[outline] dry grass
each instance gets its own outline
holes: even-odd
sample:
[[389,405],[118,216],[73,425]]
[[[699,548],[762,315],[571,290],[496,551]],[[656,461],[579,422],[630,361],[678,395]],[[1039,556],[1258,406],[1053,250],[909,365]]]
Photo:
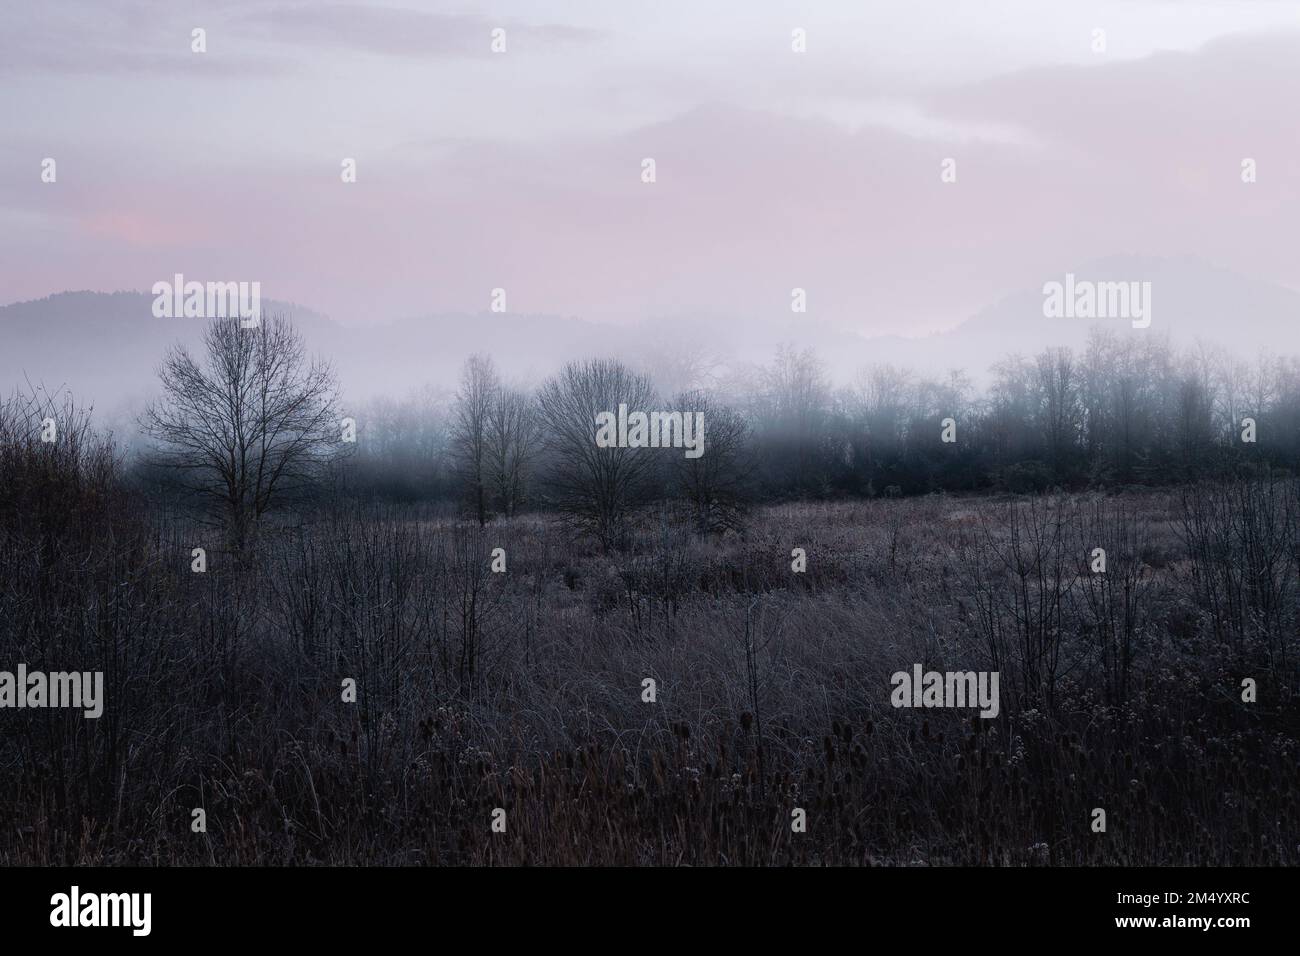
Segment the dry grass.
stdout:
[[[94,507],[94,521],[25,521],[44,492],[22,478],[42,449],[7,456],[0,494],[0,662],[105,670],[109,704],[99,722],[42,710],[0,713],[0,863],[217,864],[1297,864],[1300,860],[1300,723],[1293,689],[1297,626],[1295,484],[1183,499],[1177,492],[1115,498],[925,499],[779,506],[757,513],[746,535],[701,542],[663,515],[647,515],[634,549],[611,557],[535,515],[493,524],[483,532],[407,510],[328,505],[299,528],[270,533],[243,562],[213,550],[206,576],[189,572],[190,548],[211,543],[203,530],[139,507],[106,507],[112,477],[99,474],[81,506],[44,502],[43,508]],[[891,709],[889,674],[912,667],[986,670],[1003,673],[1002,714],[988,721],[964,711]],[[1233,543],[1232,514],[1259,506],[1256,494],[1282,495],[1270,535],[1285,535],[1275,581],[1241,583],[1218,564],[1246,560]],[[1099,590],[1084,564],[1092,547],[1108,546],[1111,578]],[[1090,832],[1091,808],[1107,809],[1108,833]],[[493,547],[506,548],[508,573],[488,571]],[[207,834],[190,832],[191,808],[207,809]],[[1241,702],[1240,680],[1257,679],[1259,702]],[[358,703],[340,701],[342,678],[358,680]],[[791,573],[790,550],[807,549],[808,572]],[[507,809],[507,833],[490,832],[492,808]],[[792,808],[807,810],[807,833],[791,833]],[[641,702],[645,677],[657,681],[657,703]],[[1189,516],[1206,532],[1188,541]]]

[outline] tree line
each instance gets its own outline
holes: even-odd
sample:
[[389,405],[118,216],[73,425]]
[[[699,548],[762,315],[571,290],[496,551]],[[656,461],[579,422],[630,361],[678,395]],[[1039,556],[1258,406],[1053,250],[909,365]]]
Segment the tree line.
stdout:
[[[729,497],[753,501],[989,490],[1015,493],[1188,481],[1246,467],[1294,468],[1300,459],[1300,359],[1265,355],[1252,362],[1210,347],[1177,351],[1166,338],[1150,336],[1136,343],[1098,328],[1083,349],[1052,347],[1034,356],[1011,355],[990,369],[988,386],[979,390],[962,370],[932,378],[890,364],[865,367],[849,383],[836,387],[813,350],[780,349],[770,364],[700,375],[670,406],[707,410],[705,465],[719,448],[711,476],[698,476],[696,506],[704,506],[712,485],[725,484]],[[546,450],[565,446],[574,459],[595,456],[593,412],[625,402],[631,407],[656,407],[655,377],[620,362],[573,362],[532,394],[500,386],[490,359],[477,355],[467,363],[459,393],[440,396],[430,391],[404,402],[376,403],[369,442],[359,448],[358,473],[376,491],[452,500],[471,488],[477,519],[547,505]],[[414,449],[425,449],[417,487],[390,465],[415,465]],[[504,403],[513,427],[492,426],[494,403]],[[943,420],[952,419],[955,441],[943,441]],[[666,467],[676,464],[676,455],[655,451]]]
[[[454,393],[430,388],[403,400],[378,400],[345,418],[334,373],[326,362],[309,358],[301,336],[285,318],[268,318],[258,330],[213,323],[197,357],[181,347],[169,351],[160,373],[162,393],[141,422],[155,444],[141,469],[200,500],[242,540],[267,512],[329,482],[346,493],[368,498],[442,503],[481,525],[528,510],[551,511],[610,548],[626,544],[637,514],[653,503],[674,509],[701,535],[739,528],[750,505],[766,501],[910,495],[940,491],[1042,492],[1047,490],[1181,482],[1248,469],[1294,469],[1300,458],[1300,360],[1266,355],[1252,362],[1208,347],[1177,350],[1166,337],[1125,338],[1097,328],[1082,349],[1051,347],[1034,356],[1011,355],[992,368],[981,390],[960,370],[937,378],[890,365],[864,367],[849,383],[836,385],[814,351],[782,347],[767,365],[730,367],[688,355],[657,366],[611,359],[573,360],[533,389],[506,382],[488,355],[470,356]],[[597,447],[596,416],[619,408],[704,413],[704,455],[694,459],[673,448]]]

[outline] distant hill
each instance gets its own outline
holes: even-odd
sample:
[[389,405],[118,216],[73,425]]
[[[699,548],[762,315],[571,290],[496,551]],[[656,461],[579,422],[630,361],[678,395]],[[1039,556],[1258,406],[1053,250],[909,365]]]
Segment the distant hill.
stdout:
[[[748,361],[767,361],[779,342],[814,348],[837,379],[844,380],[864,366],[888,362],[934,374],[960,367],[982,382],[991,366],[1013,352],[1032,355],[1050,346],[1084,347],[1090,329],[1096,325],[1111,329],[1124,340],[1140,341],[1143,336],[1168,336],[1176,346],[1218,345],[1247,359],[1262,351],[1300,355],[1300,292],[1221,269],[1196,259],[1117,256],[1063,267],[1032,286],[1015,292],[941,333],[912,337],[899,335],[869,336],[829,328],[801,315],[749,316],[731,321],[679,318],[655,325],[661,339],[696,341],[702,347]],[[1064,280],[1068,271],[1078,280],[1151,282],[1152,307],[1150,328],[1138,329],[1125,319],[1094,320],[1045,317],[1043,283]]]
[[1023,290],[976,314],[949,332],[923,340],[911,340],[899,350],[905,359],[910,349],[916,360],[906,364],[920,364],[917,350],[933,350],[948,364],[982,369],[1012,351],[1031,354],[1051,345],[1082,346],[1092,325],[1113,329],[1121,338],[1136,341],[1142,336],[1167,334],[1178,347],[1202,343],[1218,345],[1244,357],[1252,357],[1262,349],[1300,355],[1300,293],[1271,283],[1250,279],[1194,259],[1163,259],[1121,256],[1098,260],[1045,277],[1044,281],[1064,281],[1067,270],[1083,281],[1150,281],[1152,305],[1150,328],[1137,329],[1125,319],[1090,320],[1044,317],[1042,287]]
[[[429,382],[454,386],[464,359],[475,351],[489,351],[510,375],[548,374],[567,358],[624,349],[617,330],[553,316],[483,315],[440,315],[361,327],[345,327],[308,308],[291,303],[265,301],[264,313],[290,315],[302,332],[310,349],[334,362],[349,396],[361,399],[373,394],[399,395]],[[153,296],[137,292],[68,292],[0,308],[0,388],[6,393],[27,381],[53,389],[67,385],[77,397],[104,407],[137,403],[153,391],[158,366],[169,344],[198,344],[204,321],[184,318],[159,319],[152,315]]]
[[[1042,280],[1063,280],[1066,272],[1095,281],[1149,281],[1152,285],[1152,322],[1149,330],[1134,329],[1127,320],[1051,319],[1044,317],[1042,284],[1016,292],[943,333],[923,337],[865,336],[826,327],[797,314],[737,317],[680,315],[649,320],[638,326],[614,326],[554,315],[442,314],[363,326],[343,326],[306,307],[283,302],[265,302],[264,311],[292,316],[312,350],[333,360],[350,402],[382,394],[399,397],[428,383],[454,389],[464,358],[476,351],[489,352],[507,377],[534,383],[569,359],[618,354],[636,361],[704,354],[729,361],[766,362],[781,342],[815,349],[839,379],[866,365],[887,362],[933,372],[963,367],[979,381],[990,365],[1012,351],[1030,355],[1049,345],[1082,346],[1090,326],[1100,323],[1129,338],[1168,332],[1176,344],[1217,343],[1246,358],[1261,351],[1300,354],[1300,293],[1271,283],[1250,279],[1193,259],[1161,259],[1124,256],[1067,268]],[[157,366],[170,342],[197,343],[202,320],[154,318],[150,294],[69,292],[0,307],[0,389],[7,393],[26,379],[51,389],[64,386],[111,418],[127,419],[154,390]]]

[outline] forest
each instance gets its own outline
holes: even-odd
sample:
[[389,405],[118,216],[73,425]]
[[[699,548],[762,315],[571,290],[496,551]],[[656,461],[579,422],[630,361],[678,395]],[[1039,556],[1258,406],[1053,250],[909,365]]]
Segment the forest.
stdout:
[[[1164,335],[1129,337],[1098,326],[1080,354],[1061,346],[1031,357],[1013,354],[982,375],[988,384],[977,389],[971,375],[957,369],[938,379],[889,365],[863,368],[850,383],[833,384],[813,351],[784,347],[766,367],[729,367],[690,355],[658,355],[643,363],[616,363],[627,381],[611,389],[647,402],[666,396],[680,410],[708,410],[709,438],[726,462],[716,466],[749,501],[826,500],[950,492],[1020,493],[1155,486],[1258,470],[1294,470],[1300,459],[1300,360],[1271,354],[1245,359],[1216,348],[1175,348]],[[484,485],[484,513],[512,514],[525,499],[540,507],[546,499],[538,466],[555,425],[529,390],[501,384],[488,356],[469,360],[459,388],[428,389],[417,395],[374,402],[357,417],[366,439],[357,443],[347,478],[357,493],[401,501],[461,501]],[[956,441],[942,442],[943,420],[955,422]],[[671,484],[659,484],[657,496],[674,496]]]

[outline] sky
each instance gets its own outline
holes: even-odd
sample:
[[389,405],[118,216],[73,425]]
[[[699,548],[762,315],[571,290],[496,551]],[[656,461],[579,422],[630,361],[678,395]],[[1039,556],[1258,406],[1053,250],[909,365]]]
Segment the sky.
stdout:
[[[920,334],[953,326],[994,300],[1110,255],[1187,256],[1300,290],[1300,2],[988,0],[702,2],[292,3],[78,0],[0,3],[0,304],[76,290],[146,290],[163,278],[261,282],[264,296],[307,305],[349,325],[488,308],[494,288],[505,288],[509,310],[620,323],[693,314],[731,323],[789,313],[792,288],[806,289],[809,318],[864,335]],[[192,29],[206,30],[206,53],[192,52]],[[43,159],[56,160],[57,181],[41,182]],[[1242,183],[1241,162],[1255,160],[1258,180]],[[356,183],[341,179],[344,158],[356,160]],[[943,160],[955,159],[956,182],[941,181]],[[491,51],[493,29],[505,30],[505,53]],[[793,30],[806,30],[806,53],[792,50]],[[655,182],[642,182],[643,159],[655,159]]]

